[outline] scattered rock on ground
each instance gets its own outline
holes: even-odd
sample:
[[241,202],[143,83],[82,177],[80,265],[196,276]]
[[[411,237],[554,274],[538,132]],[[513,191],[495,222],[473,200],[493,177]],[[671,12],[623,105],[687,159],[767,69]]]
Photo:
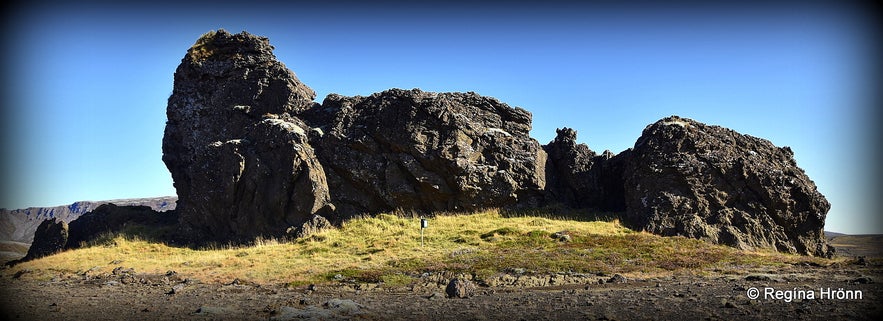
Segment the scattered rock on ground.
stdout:
[[474,295],[476,288],[474,284],[470,281],[462,278],[453,278],[448,284],[445,290],[449,298],[467,298]]
[[620,274],[615,274],[615,275],[608,279],[607,282],[608,283],[627,283],[628,279]]
[[567,242],[571,241],[571,237],[569,232],[567,231],[561,231],[550,234],[552,238],[558,241],[563,242]]

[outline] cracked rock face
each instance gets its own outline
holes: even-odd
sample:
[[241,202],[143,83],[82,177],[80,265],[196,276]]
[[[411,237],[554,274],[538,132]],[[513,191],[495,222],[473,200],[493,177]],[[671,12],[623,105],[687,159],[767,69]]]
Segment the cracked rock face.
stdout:
[[529,137],[531,114],[523,109],[511,107],[495,99],[471,93],[432,93],[415,90],[392,89],[366,97],[348,97],[329,95],[320,107],[306,112],[304,116],[314,127],[319,127],[322,135],[312,141],[325,168],[333,202],[342,217],[393,210],[397,208],[427,211],[454,211],[509,206],[521,203],[539,202],[544,184],[545,153],[537,141]]
[[273,55],[268,39],[244,33],[234,35],[222,30],[204,35],[187,53],[176,71],[173,92],[168,102],[167,113],[168,120],[163,141],[163,160],[171,172],[179,198],[177,206],[183,228],[196,239],[225,241],[232,240],[247,240],[259,235],[281,236],[288,227],[301,225],[314,215],[329,207],[329,196],[323,170],[307,140],[306,132],[309,128],[301,121],[287,115],[313,106],[315,93],[305,85]]
[[806,174],[797,166],[789,147],[775,147],[771,142],[720,127],[706,125],[690,119],[672,116],[649,125],[637,141],[624,173],[625,199],[627,206],[626,221],[634,228],[661,235],[681,235],[745,249],[756,248],[773,248],[782,252],[822,256],[831,256],[833,248],[828,247],[823,233],[824,221],[830,205]]

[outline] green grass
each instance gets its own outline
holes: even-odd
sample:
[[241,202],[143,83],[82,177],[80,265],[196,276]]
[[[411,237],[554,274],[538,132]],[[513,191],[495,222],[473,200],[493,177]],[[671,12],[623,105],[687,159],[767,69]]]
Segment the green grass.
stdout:
[[[535,274],[563,272],[597,273],[656,274],[686,270],[707,269],[725,270],[731,266],[767,266],[809,261],[827,265],[829,260],[767,252],[747,252],[682,237],[662,237],[629,230],[615,221],[581,221],[537,215],[506,216],[495,209],[476,213],[440,215],[431,218],[424,232],[424,247],[420,242],[419,217],[385,214],[348,221],[339,228],[322,231],[308,238],[287,242],[259,239],[249,246],[214,246],[204,249],[174,247],[126,234],[109,235],[90,243],[89,247],[68,251],[15,266],[0,273],[10,276],[23,269],[32,270],[25,276],[46,279],[60,273],[74,273],[91,269],[108,272],[118,266],[130,267],[141,273],[164,273],[169,270],[207,282],[227,283],[237,278],[257,283],[298,285],[339,281],[382,282],[388,286],[408,285],[423,273],[444,271],[471,274],[481,278],[516,268]],[[552,238],[552,233],[566,231],[572,238],[566,243]]]

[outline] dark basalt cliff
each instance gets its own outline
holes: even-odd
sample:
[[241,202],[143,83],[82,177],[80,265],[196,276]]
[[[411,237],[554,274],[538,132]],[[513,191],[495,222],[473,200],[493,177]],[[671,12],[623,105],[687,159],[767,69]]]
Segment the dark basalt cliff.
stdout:
[[314,92],[274,57],[268,39],[246,33],[232,34],[222,30],[204,35],[187,53],[176,71],[174,88],[167,107],[168,120],[163,141],[163,159],[172,174],[177,191],[181,230],[195,240],[246,241],[258,236],[302,235],[311,224],[324,218],[335,224],[353,216],[402,209],[430,212],[468,210],[489,207],[539,207],[551,204],[616,213],[632,228],[665,235],[682,235],[743,248],[772,248],[786,252],[830,256],[822,231],[829,204],[795,162],[788,148],[778,148],[767,141],[683,118],[670,117],[648,126],[633,148],[616,155],[608,151],[599,155],[576,141],[576,131],[563,128],[546,147],[529,137],[532,115],[527,111],[475,93],[439,93],[394,89],[364,97],[347,97],[331,94],[318,105]]
[[332,203],[337,207],[337,215],[343,218],[366,213],[376,213],[400,208],[427,211],[452,211],[511,206],[524,202],[539,202],[544,185],[545,153],[537,141],[529,137],[531,114],[525,110],[511,107],[495,99],[471,93],[429,93],[418,90],[393,89],[366,97],[345,97],[330,94],[320,107],[305,112],[303,117],[317,129],[311,141],[326,172]]

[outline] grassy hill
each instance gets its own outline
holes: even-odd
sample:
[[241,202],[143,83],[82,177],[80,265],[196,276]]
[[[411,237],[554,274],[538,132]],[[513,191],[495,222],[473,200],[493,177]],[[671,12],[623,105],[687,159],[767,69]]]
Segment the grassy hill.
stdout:
[[475,213],[439,215],[429,219],[421,247],[420,218],[400,213],[355,219],[344,223],[340,228],[325,230],[304,239],[285,241],[258,239],[249,246],[218,245],[197,249],[168,246],[151,236],[164,231],[150,231],[134,226],[121,233],[104,236],[85,247],[17,265],[0,273],[9,276],[26,269],[28,278],[47,279],[62,273],[109,272],[117,266],[133,268],[140,273],[165,273],[172,270],[183,276],[207,282],[228,283],[235,279],[264,284],[286,284],[297,285],[332,282],[342,279],[391,285],[407,285],[425,272],[450,272],[471,274],[478,279],[514,270],[532,274],[544,274],[561,272],[648,275],[681,271],[685,269],[726,273],[757,267],[807,263],[828,265],[832,260],[768,252],[748,252],[681,237],[662,237],[627,229],[615,221],[579,221],[536,213],[513,216],[496,210]]

